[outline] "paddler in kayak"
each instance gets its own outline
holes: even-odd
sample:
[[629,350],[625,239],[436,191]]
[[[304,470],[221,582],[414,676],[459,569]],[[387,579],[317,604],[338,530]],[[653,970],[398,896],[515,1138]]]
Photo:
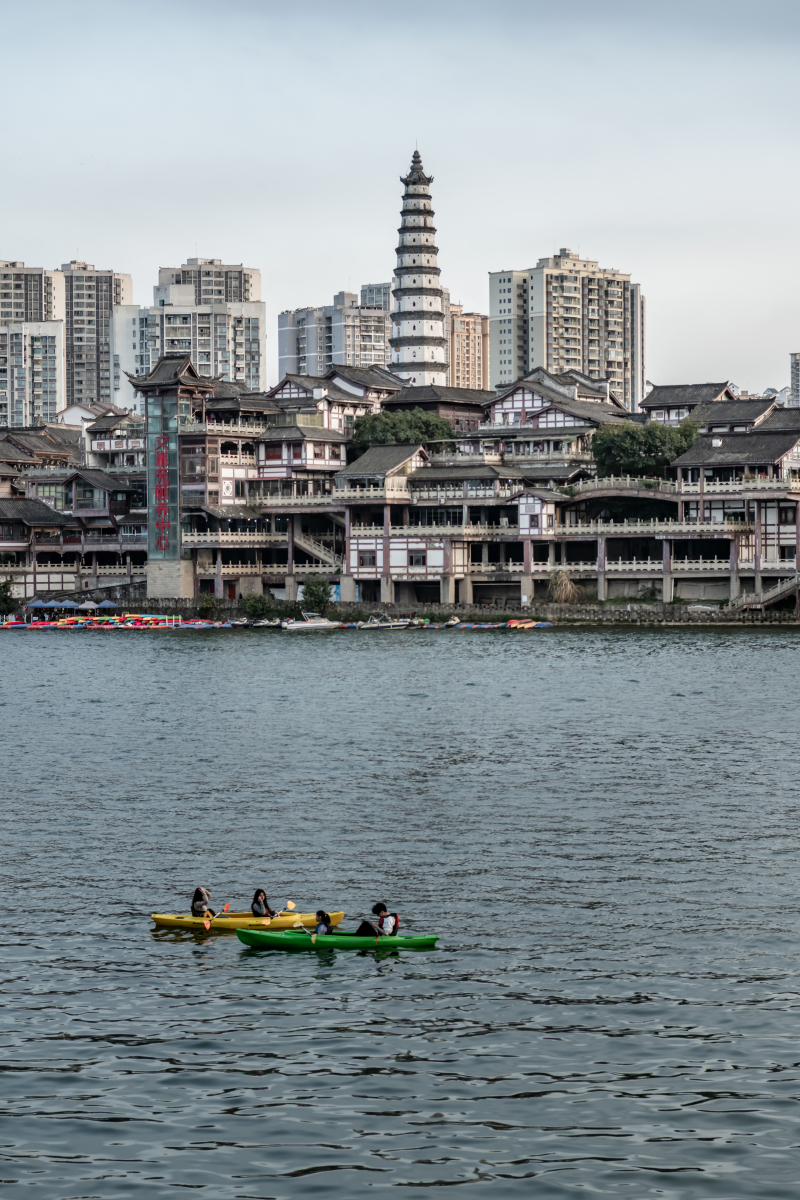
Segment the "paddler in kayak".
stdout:
[[317,910],[316,915],[317,924],[314,931],[316,935],[323,935],[330,934],[333,928],[330,916],[323,910]]
[[213,918],[217,915],[208,905],[212,893],[210,888],[201,887],[197,887],[192,898],[191,909],[192,915],[196,917],[204,917],[209,916]]
[[251,910],[254,916],[259,917],[274,917],[279,914],[270,908],[266,895],[263,889],[256,889],[251,906]]
[[368,937],[375,936],[387,936],[396,935],[399,928],[399,915],[389,913],[384,902],[379,902],[372,906],[372,912],[376,919],[374,922],[362,921],[356,932],[356,936]]

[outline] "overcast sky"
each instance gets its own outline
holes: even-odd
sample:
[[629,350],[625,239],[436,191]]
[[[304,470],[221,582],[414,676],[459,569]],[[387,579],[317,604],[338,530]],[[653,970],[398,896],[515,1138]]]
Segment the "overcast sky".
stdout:
[[277,381],[277,313],[282,309],[329,302],[335,290],[391,279],[402,189],[399,180],[417,143],[432,184],[443,282],[467,308],[488,311],[488,271],[524,267],[566,245],[642,283],[648,303],[647,374],[658,383],[731,379],[750,391],[789,382],[789,352],[800,349],[798,279],[798,56],[800,4],[703,0],[663,3],[439,0],[437,4],[362,3],[358,0],[157,0],[57,0],[30,6],[2,1],[3,182],[0,191],[0,256],[52,268],[74,257],[133,274],[135,302],[150,303],[158,269],[200,254],[260,268],[267,307],[270,383]]

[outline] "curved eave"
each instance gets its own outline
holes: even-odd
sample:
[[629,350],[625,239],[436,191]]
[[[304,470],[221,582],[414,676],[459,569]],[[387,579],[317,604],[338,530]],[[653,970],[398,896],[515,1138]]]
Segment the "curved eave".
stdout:
[[431,266],[423,264],[415,264],[417,265],[403,266],[399,265],[395,267],[394,273],[396,277],[412,275],[441,275],[441,270],[436,266]]
[[437,337],[425,335],[394,338],[389,339],[389,344],[393,349],[397,349],[416,346],[438,346],[445,347],[447,343],[445,337]]

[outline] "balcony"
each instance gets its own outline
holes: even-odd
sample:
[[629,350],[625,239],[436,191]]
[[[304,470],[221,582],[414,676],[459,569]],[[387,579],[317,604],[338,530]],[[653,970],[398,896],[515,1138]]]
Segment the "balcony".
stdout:
[[287,543],[288,533],[260,532],[249,533],[245,532],[210,531],[206,532],[182,532],[182,545],[190,547],[235,547],[250,548],[275,545],[283,545]]
[[[710,493],[726,495],[759,492],[770,493],[792,491],[800,491],[800,481],[787,478],[765,478],[750,476],[739,480],[725,481],[703,480],[702,490],[705,495]],[[701,484],[682,481],[678,488],[684,495],[699,495],[701,491]]]
[[742,528],[742,523],[728,523],[708,521],[681,522],[670,519],[659,520],[638,519],[619,522],[592,521],[570,524],[562,524],[554,526],[553,533],[559,537],[598,536],[623,538],[634,537],[658,536],[679,533],[687,537],[709,534],[722,537],[729,537]]
[[501,485],[496,492],[493,485],[473,487],[469,487],[465,496],[463,484],[434,486],[415,486],[411,494],[412,502],[416,503],[421,500],[433,500],[440,501],[453,500],[463,504],[479,499],[487,499],[510,498],[524,489],[524,483],[520,480],[518,484],[512,485]]
[[584,481],[570,486],[569,494],[574,496],[600,491],[619,490],[656,491],[674,494],[678,491],[678,485],[672,481],[667,481],[656,478],[645,477],[641,478],[628,476],[618,477],[611,476]]
[[[222,578],[231,577],[238,577],[243,575],[252,576],[260,576],[266,571],[272,574],[270,564],[265,567],[261,565],[248,563],[241,564],[222,564],[221,569]],[[197,575],[205,578],[214,577],[218,574],[216,564],[197,564]],[[279,572],[285,574],[289,568],[282,566]],[[319,567],[314,569],[318,571]]]

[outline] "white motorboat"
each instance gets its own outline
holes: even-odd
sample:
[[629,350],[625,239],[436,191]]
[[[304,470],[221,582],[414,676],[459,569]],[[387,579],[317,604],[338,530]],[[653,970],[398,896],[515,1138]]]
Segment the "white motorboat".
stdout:
[[397,630],[406,629],[416,623],[409,618],[391,618],[385,614],[373,614],[367,621],[359,624],[358,628],[362,631]]
[[305,632],[337,630],[341,627],[339,622],[334,622],[315,613],[303,612],[301,621],[293,618],[287,618],[281,622],[281,629],[288,631]]

